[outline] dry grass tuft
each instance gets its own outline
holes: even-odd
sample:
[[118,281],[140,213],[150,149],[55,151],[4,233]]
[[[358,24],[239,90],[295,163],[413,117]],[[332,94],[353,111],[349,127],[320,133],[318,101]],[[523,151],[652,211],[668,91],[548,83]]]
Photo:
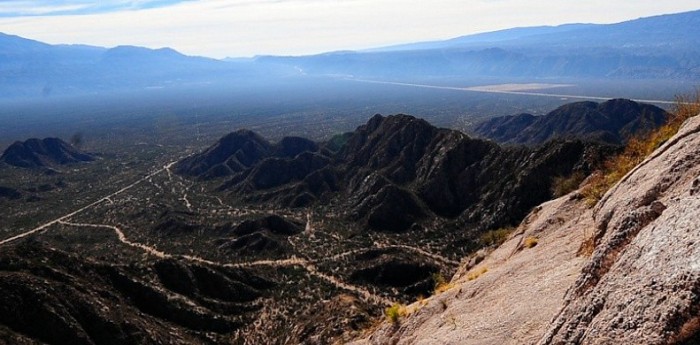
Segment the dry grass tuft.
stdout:
[[447,281],[441,273],[436,273],[433,275],[434,287],[434,293],[437,294],[444,292],[454,287],[455,285]]
[[526,248],[531,248],[535,247],[538,243],[538,241],[539,241],[537,237],[530,236],[524,239],[523,246]]
[[467,279],[470,281],[474,280],[478,278],[485,273],[488,272],[488,268],[487,267],[483,267],[478,270],[470,272],[467,276]]

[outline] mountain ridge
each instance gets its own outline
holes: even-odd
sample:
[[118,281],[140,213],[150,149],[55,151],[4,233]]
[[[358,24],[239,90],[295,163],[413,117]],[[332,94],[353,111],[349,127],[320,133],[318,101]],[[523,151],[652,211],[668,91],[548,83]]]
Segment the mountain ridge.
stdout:
[[[469,137],[457,131],[438,128],[421,119],[401,114],[387,117],[376,115],[347,135],[345,144],[336,151],[328,149],[329,143],[307,144],[308,150],[304,148],[293,155],[282,157],[272,154],[274,145],[249,131],[238,131],[225,136],[211,147],[177,163],[173,170],[179,174],[201,180],[220,180],[218,190],[249,203],[262,203],[297,208],[326,202],[344,209],[347,219],[364,224],[364,228],[403,232],[435,217],[490,228],[507,225],[518,220],[535,204],[551,197],[550,184],[554,176],[571,174],[575,170],[588,173],[597,164],[594,158],[609,150],[604,146],[587,144],[580,141],[555,141],[537,148],[501,148],[497,144]],[[236,142],[225,150],[227,138],[236,138]],[[402,212],[395,213],[397,205],[401,205]]]
[[534,145],[541,144],[552,139],[564,139],[568,137],[587,139],[615,145],[623,144],[636,135],[650,131],[665,123],[669,115],[665,110],[652,105],[640,103],[625,99],[615,99],[599,103],[588,101],[566,104],[544,115],[536,117],[529,114],[523,114],[492,118],[474,126],[472,132],[481,137],[494,140],[500,143]]
[[410,49],[410,44],[399,50],[382,50],[328,53],[296,57],[258,57],[260,61],[280,63],[297,66],[307,73],[333,75],[348,75],[368,79],[395,79],[404,80],[441,77],[538,78],[598,78],[627,80],[646,79],[663,79],[696,80],[700,69],[700,56],[696,48],[700,42],[700,36],[692,29],[700,24],[700,10],[650,17],[614,24],[575,27],[562,27],[560,32],[553,32],[515,38],[510,40],[478,41],[478,37],[469,36],[453,39],[462,41],[477,40],[472,44],[451,44],[449,39],[426,49]]
[[[672,42],[657,39],[660,32],[677,34],[679,32],[673,26],[677,24],[676,20],[685,21],[692,25],[700,23],[700,10],[656,15],[607,24],[594,24],[574,23],[551,26],[518,27],[456,37],[443,40],[412,43],[401,45],[377,48],[371,51],[388,51],[397,48],[404,50],[427,49],[444,49],[473,46],[477,46],[481,44],[492,45],[497,43],[510,45],[523,45],[522,40],[532,40],[543,43],[553,40],[561,44],[564,40],[556,35],[566,33],[569,39],[578,38],[577,42],[601,45],[609,44],[610,40],[620,39],[618,35],[606,35],[606,30],[611,28],[619,30],[640,33],[641,28],[646,35],[652,34],[656,38],[651,40],[647,37],[640,41],[658,41],[662,45],[667,45]],[[636,36],[625,36],[626,39],[638,38],[643,35]],[[597,37],[594,42],[590,37]],[[622,45],[630,43],[621,41]],[[697,41],[697,37],[692,40]]]
[[[440,43],[416,43],[430,49],[412,49],[409,45],[399,50],[377,49],[370,51],[343,51],[304,56],[259,56],[249,59],[229,59],[225,61],[181,54],[169,48],[154,49],[124,46],[107,48],[78,45],[51,45],[11,35],[0,35],[0,61],[8,77],[0,85],[3,97],[45,97],[51,95],[70,95],[154,87],[188,86],[215,83],[228,84],[255,80],[276,80],[291,76],[352,76],[368,79],[383,79],[418,80],[438,77],[461,78],[598,78],[628,80],[696,80],[700,74],[700,60],[697,47],[700,43],[700,36],[694,30],[700,23],[700,10],[604,25],[568,24],[552,27],[517,28],[454,38]],[[105,58],[127,52],[126,59]]]
[[[587,175],[605,154],[606,147],[575,141],[551,141],[538,147],[502,147],[493,142],[470,138],[462,132],[440,128],[413,116],[400,114],[388,116],[375,115],[354,131],[321,143],[291,136],[274,143],[248,130],[234,131],[198,153],[176,162],[165,162],[138,179],[90,204],[53,215],[55,219],[2,241],[0,257],[0,308],[0,338],[21,342],[60,340],[75,343],[129,342],[216,343],[315,343],[348,342],[380,316],[391,303],[407,303],[434,293],[436,284],[453,275],[465,281],[487,284],[503,270],[480,249],[494,244],[490,230],[519,223],[529,213],[534,214],[522,222],[533,227],[509,241],[499,260],[521,265],[506,271],[506,277],[523,276],[488,292],[519,292],[512,296],[520,307],[538,299],[537,293],[550,292],[547,297],[563,294],[562,284],[576,279],[575,269],[584,263],[575,253],[584,231],[555,231],[561,224],[587,214],[581,196],[570,195],[537,208],[539,201],[551,199],[552,179],[578,172]],[[424,312],[436,311],[440,324],[454,331],[470,329],[458,321],[452,301],[433,298],[429,298]],[[535,322],[550,322],[550,312],[560,307],[558,299],[547,299],[534,310],[523,309],[513,324],[532,330]],[[555,259],[564,256],[578,259],[559,270]],[[540,243],[525,249],[524,236],[538,236]],[[481,278],[470,278],[469,268],[479,269],[488,264]],[[498,314],[486,309],[468,308],[471,315]],[[34,328],[35,320],[43,320],[57,327]],[[484,296],[469,287],[459,296]],[[224,163],[226,175],[208,176]],[[535,264],[525,259],[528,253],[540,252]],[[439,338],[446,334],[431,331],[423,333]],[[554,269],[544,272],[537,270],[545,263]],[[454,296],[458,289],[449,289],[443,297]],[[504,307],[496,299],[488,307]],[[404,326],[387,326],[392,333]],[[379,339],[392,340],[396,332]]]

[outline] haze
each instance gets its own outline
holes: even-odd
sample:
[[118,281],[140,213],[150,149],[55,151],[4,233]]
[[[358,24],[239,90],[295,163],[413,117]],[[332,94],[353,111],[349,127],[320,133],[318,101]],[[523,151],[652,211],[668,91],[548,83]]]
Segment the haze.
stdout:
[[307,54],[338,50],[367,48],[402,43],[446,38],[519,26],[552,25],[575,22],[598,23],[611,23],[642,17],[697,9],[697,1],[660,2],[651,0],[637,1],[582,1],[448,0],[437,1],[355,0],[322,1],[318,0],[224,0],[202,1],[154,0],[128,1],[124,0],[94,1],[71,0],[53,1],[0,1],[0,31],[55,44],[85,44],[111,47],[126,44],[155,48],[168,46],[187,54],[219,58],[265,54],[286,55]]

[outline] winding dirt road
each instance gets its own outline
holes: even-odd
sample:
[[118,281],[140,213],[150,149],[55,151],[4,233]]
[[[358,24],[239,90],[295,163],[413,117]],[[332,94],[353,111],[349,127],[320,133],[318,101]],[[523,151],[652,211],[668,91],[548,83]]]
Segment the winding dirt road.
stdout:
[[53,220],[38,226],[30,230],[0,241],[0,246],[28,236],[41,231],[51,226],[67,220],[72,217],[103,202],[112,202],[112,197],[116,196],[128,190],[162,172],[168,169],[177,162],[174,161],[167,164],[161,168],[130,184],[106,196],[75,211]]
[[[114,225],[81,223],[71,222],[71,218],[83,212],[104,202],[114,203],[113,198],[123,193],[146,181],[152,181],[153,177],[163,172],[167,173],[169,181],[173,182],[173,177],[170,168],[178,161],[173,161],[130,184],[81,208],[38,226],[32,229],[0,241],[0,245],[4,245],[45,230],[54,225],[102,229],[107,229],[113,231],[117,237],[118,241],[130,247],[138,249],[157,258],[180,258],[197,263],[227,267],[240,268],[259,266],[282,267],[297,266],[304,269],[314,276],[327,282],[340,289],[354,293],[366,301],[378,304],[389,305],[394,304],[392,300],[373,293],[361,287],[349,284],[329,274],[322,272],[315,266],[316,262],[306,259],[293,256],[289,258],[277,260],[263,260],[239,263],[226,263],[218,262],[191,255],[178,255],[170,254],[148,245],[129,240],[122,229]],[[400,248],[412,251],[449,265],[457,265],[457,262],[421,249],[405,245],[377,244],[375,249]],[[318,262],[326,262],[333,259],[337,259],[367,250],[367,249],[350,251],[318,260]],[[310,234],[314,231],[311,220],[311,215],[307,214],[306,232]],[[192,207],[185,194],[182,199],[189,210]],[[190,189],[180,181],[177,181],[186,191]],[[223,206],[224,202],[217,198]]]

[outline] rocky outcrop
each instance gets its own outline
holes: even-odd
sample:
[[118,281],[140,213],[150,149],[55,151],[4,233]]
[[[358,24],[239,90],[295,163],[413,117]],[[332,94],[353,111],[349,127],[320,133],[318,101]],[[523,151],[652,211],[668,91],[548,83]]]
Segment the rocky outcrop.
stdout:
[[678,133],[628,174],[592,209],[588,208],[577,192],[543,204],[535,209],[505,243],[488,255],[478,254],[464,261],[446,292],[408,306],[409,315],[394,323],[386,322],[355,344],[685,344],[696,344],[700,338],[700,232],[700,198],[700,116],[688,120]]
[[700,330],[700,228],[700,199],[698,195],[700,183],[700,116],[688,121],[677,134],[620,181],[595,207],[595,251],[567,296],[566,304],[540,344],[578,343],[595,344],[622,343],[665,344],[687,343],[691,338],[697,341]]
[[661,125],[666,121],[668,114],[662,109],[649,104],[643,104],[625,99],[615,99],[598,104],[590,101],[567,104],[545,115],[537,117],[528,114],[500,117],[490,119],[474,127],[473,132],[478,135],[502,143],[536,145],[555,139],[570,138],[580,138],[612,144],[620,144],[624,143],[635,134],[649,131]]
[[47,138],[43,139],[29,139],[23,142],[18,141],[9,146],[0,157],[0,161],[10,165],[25,168],[42,168],[73,163],[93,161],[94,157],[75,148],[69,144],[57,138]]

